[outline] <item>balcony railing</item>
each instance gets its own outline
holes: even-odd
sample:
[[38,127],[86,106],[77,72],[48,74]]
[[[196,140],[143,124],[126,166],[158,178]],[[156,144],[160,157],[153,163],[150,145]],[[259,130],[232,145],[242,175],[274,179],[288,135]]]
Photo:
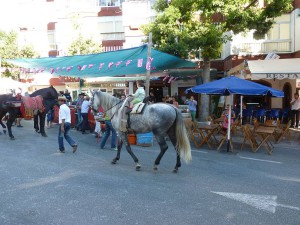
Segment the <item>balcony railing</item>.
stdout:
[[264,53],[273,52],[282,53],[291,52],[291,41],[289,40],[285,40],[287,41],[278,41],[276,42],[268,41],[260,43],[241,43],[237,45],[236,44],[233,48],[234,53],[236,51],[241,54],[242,53]]

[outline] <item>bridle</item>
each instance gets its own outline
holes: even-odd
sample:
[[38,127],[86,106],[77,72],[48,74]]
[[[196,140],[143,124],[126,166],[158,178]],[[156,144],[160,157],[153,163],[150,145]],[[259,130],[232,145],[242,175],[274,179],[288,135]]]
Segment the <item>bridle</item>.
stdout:
[[[105,113],[115,107],[121,103],[123,103],[124,99],[123,101],[121,101],[114,105],[108,109],[102,112]],[[95,113],[99,112],[95,109],[94,109],[93,105],[92,107],[91,107],[94,113]],[[93,99],[92,102],[93,100],[93,104],[94,106],[94,97],[95,93],[94,92],[92,99]],[[116,112],[112,115],[111,120],[113,118]]]

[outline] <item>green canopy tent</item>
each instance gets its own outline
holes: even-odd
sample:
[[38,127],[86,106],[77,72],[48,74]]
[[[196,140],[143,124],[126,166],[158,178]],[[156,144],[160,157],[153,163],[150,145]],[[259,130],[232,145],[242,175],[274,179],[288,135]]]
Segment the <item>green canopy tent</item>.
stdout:
[[70,56],[50,58],[43,58],[27,59],[23,58],[17,59],[9,59],[7,62],[14,64],[31,72],[48,72],[54,75],[62,76],[83,77],[101,77],[140,74],[145,74],[148,69],[151,73],[173,68],[193,68],[197,67],[197,64],[182,59],[169,54],[152,49],[151,52],[151,58],[148,60],[147,53],[148,45],[141,45],[143,46],[133,48],[95,54]]

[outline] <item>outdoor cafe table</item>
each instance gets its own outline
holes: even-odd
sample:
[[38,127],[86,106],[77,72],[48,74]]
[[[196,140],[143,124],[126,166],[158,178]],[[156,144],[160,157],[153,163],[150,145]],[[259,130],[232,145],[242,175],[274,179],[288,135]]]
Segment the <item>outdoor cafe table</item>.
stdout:
[[212,124],[208,125],[206,124],[198,123],[198,129],[200,136],[201,134],[202,140],[200,141],[199,148],[206,143],[211,150],[212,148],[211,144],[217,144],[218,142],[218,141],[215,136],[218,130],[219,132],[220,126],[217,124]]
[[271,155],[273,146],[272,145],[269,141],[268,139],[271,137],[274,132],[276,128],[275,127],[271,127],[259,126],[254,132],[257,134],[261,141],[261,142],[255,150],[256,153],[263,144],[268,154]]

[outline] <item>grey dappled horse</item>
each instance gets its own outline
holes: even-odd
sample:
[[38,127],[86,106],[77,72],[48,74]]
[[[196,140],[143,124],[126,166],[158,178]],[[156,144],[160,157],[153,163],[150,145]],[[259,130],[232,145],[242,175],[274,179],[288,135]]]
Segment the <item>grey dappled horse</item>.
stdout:
[[[192,159],[190,144],[181,114],[176,108],[169,104],[161,103],[157,103],[146,106],[144,110],[143,114],[130,114],[130,128],[136,133],[142,133],[153,132],[160,147],[160,152],[154,163],[154,170],[157,170],[161,160],[168,147],[164,137],[168,135],[175,148],[177,155],[176,165],[173,172],[177,172],[181,164],[180,158],[184,159],[187,163]],[[123,142],[124,142],[127,150],[136,164],[136,170],[140,170],[141,166],[138,159],[132,151],[127,136],[127,131],[121,130],[121,122],[124,118],[124,111],[126,111],[127,99],[124,101],[100,91],[95,91],[93,95],[91,107],[93,113],[97,113],[100,106],[104,109],[111,119],[112,124],[118,133],[119,137],[117,156],[112,160],[112,164],[115,164],[120,158],[120,154]]]

